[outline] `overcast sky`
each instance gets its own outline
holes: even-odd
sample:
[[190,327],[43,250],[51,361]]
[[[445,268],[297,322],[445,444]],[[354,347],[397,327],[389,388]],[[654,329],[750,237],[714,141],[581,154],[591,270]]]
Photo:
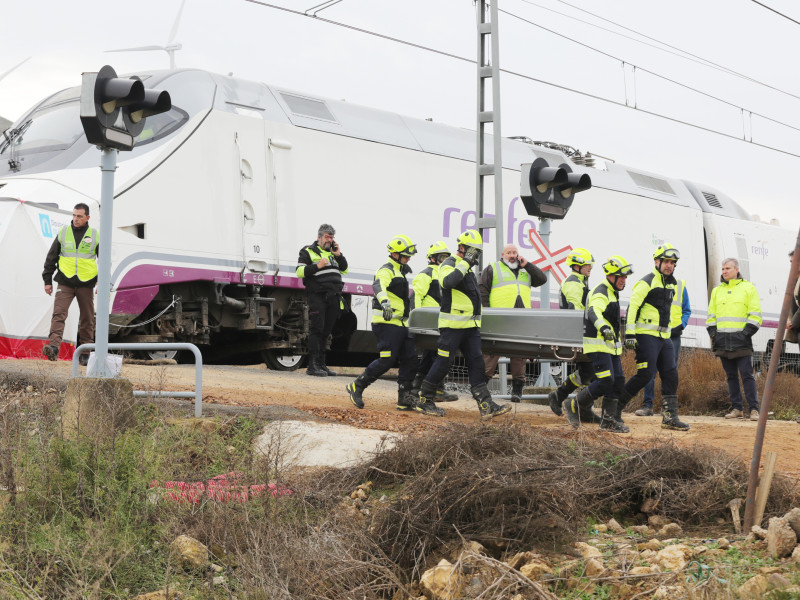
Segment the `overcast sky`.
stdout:
[[[498,0],[500,9],[574,39],[570,41],[507,14],[500,14],[500,68],[614,101],[601,101],[505,73],[501,78],[503,135],[555,141],[663,175],[705,183],[724,192],[762,219],[778,218],[782,226],[795,230],[800,224],[795,175],[800,169],[800,158],[740,141],[744,137],[800,156],[800,122],[800,76],[795,64],[800,37],[800,26],[749,0],[675,0],[671,2],[632,0]],[[241,0],[188,0],[174,40],[184,45],[176,56],[177,67],[196,67],[405,114],[475,129],[476,80],[475,65],[323,22],[325,18],[476,60],[476,7],[470,0],[343,0],[312,19]],[[169,67],[165,52],[103,53],[108,49],[167,43],[181,0],[141,0],[135,5],[85,0],[71,3],[60,0],[0,1],[3,29],[0,75],[28,57],[28,61],[0,81],[0,116],[13,120],[47,94],[80,83],[80,74],[110,64],[120,73]],[[763,0],[766,4],[800,22],[800,5],[790,0]],[[302,12],[319,3],[312,0],[276,0],[270,3]],[[647,110],[734,136],[725,137],[648,115]],[[700,64],[679,51],[690,53],[748,77],[740,77]],[[665,79],[698,89],[732,105],[700,95]],[[780,125],[741,109],[788,124]],[[670,49],[638,34],[669,44]]]

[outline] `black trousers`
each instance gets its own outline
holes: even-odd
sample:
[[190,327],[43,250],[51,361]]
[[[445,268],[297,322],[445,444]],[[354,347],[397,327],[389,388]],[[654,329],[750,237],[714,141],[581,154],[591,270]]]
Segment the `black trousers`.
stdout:
[[743,410],[742,396],[739,381],[740,373],[749,410],[759,410],[759,403],[757,389],[757,385],[754,378],[753,369],[752,356],[745,356],[733,359],[721,357],[722,366],[725,371],[728,388],[732,407],[739,410]]
[[309,329],[308,344],[309,356],[320,355],[324,353],[327,339],[331,333],[338,317],[340,309],[341,296],[334,292],[308,292],[307,297],[309,312]]
[[485,383],[485,365],[481,347],[480,329],[475,327],[465,329],[441,328],[436,358],[424,381],[437,386],[446,378],[452,358],[459,349],[465,359],[468,370],[470,385],[475,387]]
[[398,383],[411,383],[417,371],[418,360],[413,337],[409,336],[408,328],[386,323],[372,323],[372,329],[378,339],[377,345],[379,353],[379,357],[368,365],[365,372],[368,376],[376,379],[385,373],[391,368],[399,364]]
[[660,376],[662,384],[661,388],[662,396],[671,396],[677,394],[678,378],[673,342],[670,338],[662,338],[651,335],[643,334],[637,335],[638,347],[636,354],[636,361],[637,373],[625,383],[625,390],[630,396],[634,396],[645,387],[657,372]]
[[588,390],[594,398],[597,398],[605,396],[618,399],[625,383],[624,374],[621,363],[620,356],[602,352],[594,352],[586,354],[592,361],[591,366],[593,378],[588,386]]

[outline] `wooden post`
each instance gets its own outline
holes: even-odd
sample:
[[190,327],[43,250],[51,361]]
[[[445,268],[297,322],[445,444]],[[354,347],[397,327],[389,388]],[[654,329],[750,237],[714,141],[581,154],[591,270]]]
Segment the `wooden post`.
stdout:
[[755,504],[754,525],[761,526],[766,503],[768,498],[777,458],[777,453],[773,452],[767,452],[764,468],[756,491]]

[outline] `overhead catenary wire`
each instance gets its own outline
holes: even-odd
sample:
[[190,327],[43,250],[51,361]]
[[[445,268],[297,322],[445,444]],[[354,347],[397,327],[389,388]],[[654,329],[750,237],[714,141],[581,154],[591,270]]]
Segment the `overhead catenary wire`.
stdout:
[[[744,136],[735,135],[707,127],[636,106],[627,105],[623,102],[538,78],[519,72],[501,68],[499,72],[585,97],[635,111],[671,122],[730,139],[739,141],[790,156],[800,158],[800,153],[749,140]],[[336,26],[439,55],[475,65],[476,60],[360,27],[322,17],[313,17],[300,11],[261,0],[245,0],[243,1],[303,17],[312,18],[316,21]],[[741,110],[746,110],[753,114],[788,128],[800,130],[793,126],[749,110],[735,104],[721,100]],[[619,58],[577,41],[575,42],[618,61]],[[509,15],[525,20],[515,15]]]
[[754,3],[761,6],[766,9],[777,14],[782,17],[799,25],[800,25],[800,21],[798,21],[779,11],[757,0],[750,0]]

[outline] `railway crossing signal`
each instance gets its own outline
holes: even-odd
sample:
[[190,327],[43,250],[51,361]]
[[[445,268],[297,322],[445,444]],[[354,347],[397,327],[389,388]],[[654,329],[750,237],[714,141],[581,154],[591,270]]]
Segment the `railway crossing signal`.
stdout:
[[556,167],[551,167],[544,158],[538,158],[532,163],[521,165],[521,188],[520,197],[526,209],[528,214],[542,218],[557,219],[563,219],[571,207],[575,194],[592,188],[591,179],[588,174],[573,173],[569,165],[564,163]]
[[139,135],[143,131],[147,117],[165,112],[171,109],[171,100],[168,92],[146,89],[143,83],[138,77],[118,78],[114,69],[106,64],[99,72],[83,73],[80,106],[80,119],[89,143],[103,147],[126,151],[132,150]]

